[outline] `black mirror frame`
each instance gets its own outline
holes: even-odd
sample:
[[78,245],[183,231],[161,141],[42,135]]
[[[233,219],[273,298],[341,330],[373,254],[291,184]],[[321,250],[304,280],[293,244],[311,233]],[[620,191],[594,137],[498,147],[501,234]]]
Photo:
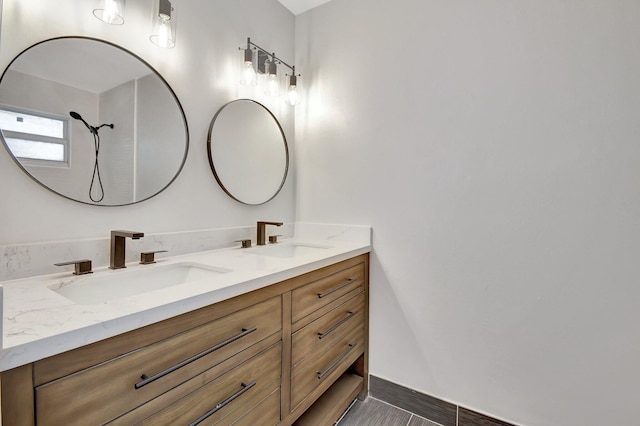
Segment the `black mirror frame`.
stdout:
[[190,139],[188,122],[183,107],[173,89],[159,72],[146,61],[134,53],[123,47],[111,42],[97,38],[84,36],[62,36],[43,40],[28,47],[15,56],[7,66],[0,77],[0,86],[5,76],[11,66],[22,54],[35,47],[50,41],[69,39],[88,40],[105,44],[116,48],[130,55],[148,67],[164,84],[172,96],[177,105],[183,120],[185,135],[185,146],[184,153],[181,164],[173,177],[164,187],[154,194],[148,197],[128,203],[118,204],[100,204],[88,202],[76,199],[63,194],[49,187],[32,175],[20,162],[12,153],[5,141],[1,129],[0,132],[0,139],[8,153],[21,170],[42,187],[66,199],[83,204],[102,207],[118,207],[136,204],[151,199],[164,191],[175,181],[182,171],[185,165],[189,149],[189,143]]

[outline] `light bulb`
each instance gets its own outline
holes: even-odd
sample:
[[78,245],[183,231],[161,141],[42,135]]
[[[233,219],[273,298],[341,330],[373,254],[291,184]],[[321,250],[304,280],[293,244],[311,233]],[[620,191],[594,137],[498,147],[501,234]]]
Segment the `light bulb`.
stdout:
[[[294,74],[293,75],[290,76],[288,89],[287,94],[287,100],[290,105],[294,106],[296,105],[298,100],[297,83],[297,76]],[[294,67],[294,72],[295,74],[295,69]]]
[[297,86],[293,85],[290,85],[288,89],[287,98],[288,96],[288,101],[290,105],[294,106],[297,104],[298,96],[297,90]]
[[247,48],[244,55],[244,62],[242,66],[242,73],[240,83],[244,85],[251,86],[257,85],[257,74],[254,68],[253,63],[253,55],[251,49]]
[[172,35],[170,23],[168,19],[164,19],[163,20],[161,16],[158,28],[157,42],[158,46],[165,48],[169,47],[173,47],[172,44]]
[[269,74],[267,78],[267,89],[266,94],[272,96],[279,96],[279,88],[277,74]]
[[265,93],[270,96],[279,96],[279,83],[277,73],[277,65],[272,61],[268,63],[267,85],[267,89]]

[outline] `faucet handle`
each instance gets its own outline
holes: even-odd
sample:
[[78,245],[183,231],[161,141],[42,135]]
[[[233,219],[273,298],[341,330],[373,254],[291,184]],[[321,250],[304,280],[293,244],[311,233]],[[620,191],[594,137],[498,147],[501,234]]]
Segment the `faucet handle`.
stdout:
[[140,264],[151,264],[155,263],[155,259],[154,255],[157,253],[163,253],[168,251],[166,250],[155,250],[157,251],[145,252],[141,252],[140,255]]
[[53,265],[58,266],[75,265],[75,269],[73,273],[75,275],[81,275],[88,274],[92,273],[92,261],[88,259],[84,259],[80,260],[77,260],[59,263]]
[[250,239],[243,239],[239,240],[235,240],[235,242],[241,242],[242,244],[242,248],[250,248],[251,246],[252,240]]
[[268,238],[270,244],[274,244],[278,242],[278,237],[280,237],[283,235],[270,235]]

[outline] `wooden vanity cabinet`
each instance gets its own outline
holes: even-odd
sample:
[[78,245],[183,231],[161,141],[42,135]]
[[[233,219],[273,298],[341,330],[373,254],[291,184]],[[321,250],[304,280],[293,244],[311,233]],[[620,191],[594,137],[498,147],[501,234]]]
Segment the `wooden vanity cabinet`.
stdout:
[[293,278],[204,308],[2,373],[2,421],[5,426],[21,425],[192,425],[332,425],[355,397],[365,398],[368,384],[368,253]]

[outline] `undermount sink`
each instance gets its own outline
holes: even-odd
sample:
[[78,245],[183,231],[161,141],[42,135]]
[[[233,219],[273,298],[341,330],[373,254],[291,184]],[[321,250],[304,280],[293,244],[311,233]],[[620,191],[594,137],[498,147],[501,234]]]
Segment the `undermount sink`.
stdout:
[[304,256],[308,254],[314,254],[331,247],[329,246],[303,243],[277,243],[271,245],[263,246],[259,246],[249,250],[248,253],[259,255],[283,258],[290,258],[298,256]]
[[61,283],[50,286],[49,289],[78,304],[96,304],[146,293],[152,291],[175,286],[214,277],[231,271],[226,269],[186,262],[181,263],[131,270],[105,271],[98,274],[79,278],[67,283]]

